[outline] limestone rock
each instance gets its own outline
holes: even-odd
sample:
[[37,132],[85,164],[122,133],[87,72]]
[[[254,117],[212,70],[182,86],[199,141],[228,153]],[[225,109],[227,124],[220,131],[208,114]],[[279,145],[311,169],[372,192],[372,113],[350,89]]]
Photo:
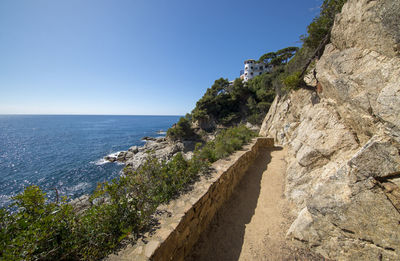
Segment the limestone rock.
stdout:
[[391,0],[372,1],[368,0],[348,0],[340,15],[336,17],[332,33],[331,42],[316,65],[316,78],[323,91],[317,95],[314,91],[298,90],[281,97],[276,97],[261,127],[260,135],[273,137],[278,144],[286,145],[288,149],[285,195],[294,205],[293,212],[297,217],[288,232],[288,236],[299,240],[327,258],[342,260],[400,260],[400,75],[400,58],[399,54],[400,26],[400,2]]
[[129,148],[128,151],[133,153],[134,154],[138,153],[139,151],[138,146],[133,146]]
[[69,202],[70,205],[73,206],[74,210],[79,214],[83,212],[91,206],[90,202],[89,198],[90,199],[89,195],[83,195],[79,197],[74,199]]
[[389,177],[396,174],[400,171],[400,162],[399,149],[394,146],[394,141],[392,141],[386,136],[374,136],[371,140],[366,143],[352,158],[349,162],[349,164],[352,168],[352,174],[359,180],[366,179],[370,177],[379,179],[380,178]]
[[400,2],[393,0],[349,0],[343,7],[342,12],[336,16],[335,23],[331,33],[331,40],[334,46],[341,50],[353,48],[375,51],[390,58],[397,56],[396,48],[400,41]]
[[336,17],[335,24],[332,31],[331,44],[327,46],[323,55],[317,65],[317,77],[323,89],[322,97],[328,97],[335,100],[338,112],[359,135],[361,140],[366,141],[383,127],[388,130],[394,135],[400,131],[400,77],[400,58],[397,48],[400,42],[400,2],[391,0],[372,1],[364,0],[351,0],[344,5],[342,13]]
[[213,130],[217,127],[216,124],[215,120],[210,118],[203,118],[205,119],[200,119],[194,122],[193,124],[193,128],[197,128],[208,131],[212,131]]
[[323,87],[322,97],[329,98],[334,100],[338,113],[346,120],[347,124],[355,130],[363,141],[368,140],[373,134],[385,129],[396,132],[400,130],[400,91],[400,58],[389,58],[371,50],[363,50],[355,48],[343,50],[335,49],[333,45],[329,45],[325,50],[324,54],[317,65],[317,76],[319,81]]
[[147,136],[143,137],[142,136],[142,140],[147,141],[156,141],[156,138]]
[[106,156],[105,155],[104,160],[111,162],[115,162],[117,159],[118,158],[110,156]]
[[317,87],[318,82],[316,78],[316,70],[314,65],[313,67],[311,67],[309,71],[305,74],[304,79],[305,84],[311,87]]
[[107,161],[112,162],[117,161],[126,164],[131,170],[135,170],[141,166],[149,157],[154,157],[161,161],[162,160],[168,161],[175,155],[179,152],[184,153],[184,157],[189,160],[192,156],[191,150],[193,152],[195,145],[194,141],[171,142],[162,137],[157,138],[147,137],[142,138],[147,141],[144,146],[140,147],[136,146],[129,147],[128,151],[124,151],[111,154],[103,158]]
[[125,157],[127,152],[120,152],[117,157],[117,161],[122,162],[126,161],[125,160]]
[[128,150],[125,154],[125,159],[126,161],[132,158],[135,154],[131,151]]
[[137,152],[130,158],[129,150],[125,156],[126,160],[125,162],[127,166],[131,167],[131,169],[135,170],[141,166],[145,162],[148,157],[154,157],[160,160],[164,160],[169,161],[176,153],[181,152],[187,152],[193,147],[192,142],[169,142],[164,138],[157,138],[154,140],[148,141],[143,147],[137,148]]

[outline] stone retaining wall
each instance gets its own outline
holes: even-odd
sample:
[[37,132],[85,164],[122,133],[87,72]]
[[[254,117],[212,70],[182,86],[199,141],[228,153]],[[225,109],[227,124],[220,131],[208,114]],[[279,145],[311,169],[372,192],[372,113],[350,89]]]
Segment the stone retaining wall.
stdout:
[[212,166],[213,170],[209,177],[202,177],[199,181],[194,184],[193,190],[172,201],[167,205],[163,205],[158,208],[160,213],[157,217],[159,220],[159,225],[154,232],[146,235],[134,245],[120,251],[118,254],[109,256],[106,260],[183,260],[185,256],[189,254],[191,249],[196,242],[203,231],[207,228],[217,211],[230,197],[234,189],[241,179],[250,165],[251,165],[258,155],[260,148],[267,147],[273,147],[275,140],[268,138],[256,138],[250,144],[245,146],[242,151],[237,151],[227,159],[223,159],[216,162]]

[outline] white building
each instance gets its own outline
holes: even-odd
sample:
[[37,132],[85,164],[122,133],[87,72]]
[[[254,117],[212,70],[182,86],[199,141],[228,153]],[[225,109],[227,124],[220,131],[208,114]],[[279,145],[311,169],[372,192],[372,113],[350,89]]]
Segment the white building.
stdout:
[[244,70],[241,71],[241,73],[240,78],[245,82],[255,77],[256,76],[260,75],[265,72],[270,72],[271,70],[271,66],[269,66],[264,63],[258,63],[254,60],[253,59],[249,59],[249,60],[244,61]]

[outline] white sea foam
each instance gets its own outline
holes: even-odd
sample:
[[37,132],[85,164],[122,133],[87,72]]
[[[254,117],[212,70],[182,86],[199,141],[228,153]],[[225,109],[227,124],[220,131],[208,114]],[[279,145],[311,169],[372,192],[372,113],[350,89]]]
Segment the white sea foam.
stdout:
[[96,161],[91,162],[89,162],[98,166],[103,165],[107,163],[111,163],[103,158],[102,158]]
[[117,157],[118,155],[121,151],[117,151],[119,152],[115,152],[108,155],[106,156],[113,157]]
[[[105,157],[102,158],[96,161],[92,162],[89,163],[91,163],[100,166],[98,165],[103,165],[107,163],[112,163],[109,161],[105,160]],[[117,151],[119,152],[115,152],[107,155],[106,157],[112,157],[116,158],[121,151]]]
[[76,185],[68,188],[68,191],[73,192],[80,191],[78,190],[83,190],[89,186],[90,184],[86,182],[83,182],[79,183]]

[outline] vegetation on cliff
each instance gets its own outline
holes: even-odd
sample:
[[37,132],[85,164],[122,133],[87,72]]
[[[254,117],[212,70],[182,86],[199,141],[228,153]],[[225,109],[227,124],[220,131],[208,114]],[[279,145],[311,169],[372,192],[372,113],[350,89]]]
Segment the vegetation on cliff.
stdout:
[[229,83],[228,79],[221,78],[216,80],[212,86],[208,88],[203,96],[197,103],[191,114],[193,121],[200,121],[204,120],[213,121],[217,124],[228,126],[248,121],[253,124],[260,124],[263,117],[268,110],[275,96],[275,90],[272,83],[283,65],[290,59],[290,52],[292,55],[296,51],[296,47],[281,49],[275,53],[269,53],[270,58],[263,56],[260,58],[264,60],[271,59],[267,63],[274,64],[275,68],[272,72],[263,74],[255,77],[247,82],[244,82],[238,78],[234,80],[233,84]]
[[181,139],[188,140],[194,140],[198,139],[197,135],[191,127],[190,119],[186,117],[181,117],[177,123],[172,127],[167,130],[167,137],[168,137],[172,140],[177,140]]
[[339,13],[347,0],[324,0],[323,4],[322,4],[319,16],[313,19],[312,23],[307,27],[307,34],[300,37],[303,43],[302,47],[298,51],[285,67],[280,77],[280,81],[276,81],[275,88],[280,90],[282,92],[287,92],[293,89],[304,87],[305,85],[303,77],[310,64],[316,59],[320,58],[326,45],[330,42],[330,33],[334,23],[335,15]]
[[105,256],[125,238],[136,238],[138,234],[151,224],[153,214],[159,204],[167,202],[178,195],[202,173],[207,172],[210,163],[227,156],[247,143],[254,137],[255,133],[243,126],[238,126],[221,132],[214,141],[207,143],[203,146],[199,143],[190,160],[185,159],[181,153],[176,154],[170,161],[160,161],[150,155],[145,163],[136,172],[127,168],[122,176],[109,182],[99,184],[97,189],[91,197],[91,207],[79,215],[69,203],[67,198],[53,200],[46,198],[46,194],[37,186],[27,187],[24,192],[14,197],[14,204],[8,209],[0,209],[0,260],[97,260]]
[[[329,43],[329,37],[334,21],[335,15],[341,11],[342,7],[346,0],[324,0],[320,13],[307,28],[307,34],[300,37],[303,43],[302,48],[294,47],[287,47],[275,52],[269,52],[262,55],[257,62],[263,62],[273,68],[271,71],[255,77],[246,83],[238,78],[234,80],[233,85],[229,83],[228,79],[221,78],[216,80],[212,86],[208,88],[202,98],[197,102],[195,107],[188,118],[193,122],[200,121],[207,121],[222,125],[228,126],[236,124],[240,122],[249,122],[253,124],[260,124],[268,110],[276,94],[280,94],[285,93],[293,89],[305,86],[303,78],[305,71],[310,63],[316,58],[320,57],[326,44]],[[179,134],[180,131],[170,131],[175,134]],[[174,135],[174,138],[179,138],[179,135]]]

